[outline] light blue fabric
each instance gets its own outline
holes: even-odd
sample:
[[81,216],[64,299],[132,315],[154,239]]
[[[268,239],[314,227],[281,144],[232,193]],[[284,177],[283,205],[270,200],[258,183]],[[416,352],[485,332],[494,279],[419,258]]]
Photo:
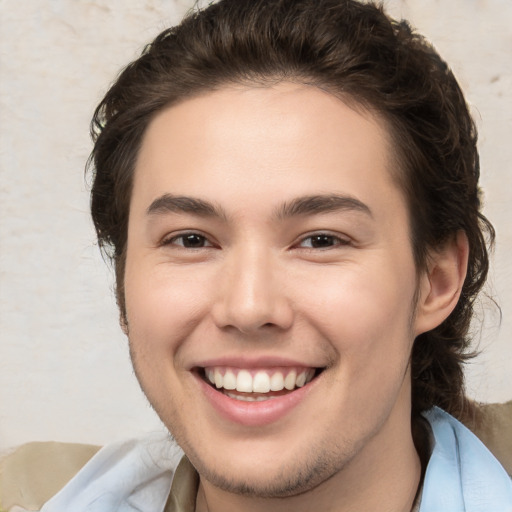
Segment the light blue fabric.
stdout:
[[426,471],[420,508],[420,512],[512,512],[512,481],[500,464],[479,439],[455,418],[438,408],[434,408],[424,414],[431,426],[435,443]]
[[[63,490],[43,506],[41,512],[160,512],[164,509],[175,469],[183,453],[166,435],[160,434],[111,445],[100,450]],[[512,512],[512,482],[500,464],[481,442],[465,427],[451,416],[438,408],[434,408],[424,415],[431,425],[434,438],[434,446],[426,472],[419,512]]]
[[183,452],[170,438],[169,434],[158,433],[119,443],[108,445],[100,450],[64,488],[43,506],[40,512],[161,512],[164,508],[169,493],[174,470],[183,456]]

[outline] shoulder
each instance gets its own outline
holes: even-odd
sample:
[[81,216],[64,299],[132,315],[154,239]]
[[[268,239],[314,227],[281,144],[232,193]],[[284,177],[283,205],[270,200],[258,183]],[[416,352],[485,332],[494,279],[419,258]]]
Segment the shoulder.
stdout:
[[173,472],[182,456],[182,451],[170,438],[168,434],[158,433],[118,443],[114,443],[101,448],[96,446],[62,443],[30,443],[19,448],[4,458],[0,463],[0,512],[15,510],[17,506],[27,510],[38,510],[51,498],[43,510],[70,510],[78,503],[95,502],[104,504],[104,509],[108,510],[108,500],[136,499],[139,488],[152,494],[156,504],[167,495]]
[[464,423],[487,447],[499,461],[511,477],[512,475],[512,400],[505,403],[487,404],[476,405],[478,412]]
[[78,471],[99,451],[100,446],[72,443],[46,442],[34,442],[23,445],[7,455],[0,460],[0,511],[7,510],[16,505],[25,507],[30,510],[38,510],[40,506],[65,486]]
[[[467,505],[475,512],[486,512],[490,510],[512,510],[512,482],[505,469],[478,437],[465,426],[447,413],[438,408],[434,408],[424,414],[432,429],[433,442],[432,451],[425,473],[420,512],[432,512],[440,510],[468,510]],[[503,451],[499,445],[499,453]]]

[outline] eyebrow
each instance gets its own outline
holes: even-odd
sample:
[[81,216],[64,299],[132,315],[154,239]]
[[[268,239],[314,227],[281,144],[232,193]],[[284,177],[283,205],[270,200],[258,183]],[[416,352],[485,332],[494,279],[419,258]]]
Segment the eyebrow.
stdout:
[[[327,213],[340,211],[352,211],[361,212],[373,218],[371,210],[366,204],[351,196],[334,194],[319,195],[301,196],[283,204],[274,211],[273,217],[279,220],[297,216]],[[168,213],[179,213],[191,214],[203,217],[213,217],[225,220],[229,217],[222,208],[210,202],[201,199],[188,196],[177,196],[170,194],[164,194],[153,201],[147,209],[147,215],[156,215]]]
[[371,210],[365,203],[351,196],[334,194],[326,194],[324,195],[315,195],[299,197],[288,202],[286,202],[276,210],[275,217],[280,220],[291,217],[305,215],[318,214],[342,211],[354,211],[363,213],[373,218]]
[[180,213],[191,214],[203,217],[215,217],[223,219],[228,218],[225,212],[222,208],[202,199],[185,196],[177,196],[170,194],[164,194],[153,201],[147,209],[147,215],[155,215],[167,213]]

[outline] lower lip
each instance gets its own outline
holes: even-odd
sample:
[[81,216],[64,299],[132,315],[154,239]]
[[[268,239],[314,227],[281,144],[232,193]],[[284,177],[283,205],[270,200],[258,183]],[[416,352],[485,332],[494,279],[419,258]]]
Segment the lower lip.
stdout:
[[285,395],[262,401],[249,402],[231,398],[220,392],[208,384],[198,375],[196,377],[202,389],[202,391],[210,403],[219,414],[231,422],[237,423],[244,426],[258,427],[273,423],[281,419],[289,413],[302,402],[310,391],[314,383],[317,379]]

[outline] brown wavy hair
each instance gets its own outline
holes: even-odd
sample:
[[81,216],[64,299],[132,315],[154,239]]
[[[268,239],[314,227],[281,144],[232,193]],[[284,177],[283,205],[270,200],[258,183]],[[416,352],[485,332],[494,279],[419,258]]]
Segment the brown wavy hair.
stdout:
[[125,322],[124,277],[130,197],[136,159],[146,127],[160,110],[185,99],[235,83],[270,85],[283,81],[312,84],[383,118],[393,138],[398,181],[407,199],[410,213],[412,246],[418,272],[425,269],[429,249],[438,247],[462,230],[469,240],[469,266],[460,299],[453,313],[438,327],[417,337],[411,355],[413,417],[436,404],[460,418],[466,406],[462,365],[469,355],[469,327],[475,299],[486,278],[489,263],[487,245],[494,241],[494,229],[480,211],[477,133],[462,93],[453,74],[431,45],[404,21],[395,21],[385,14],[381,5],[350,0],[221,0],[205,9],[192,11],[179,26],[167,29],[142,51],[142,55],[123,70],[95,111],[91,129],[95,144],[88,163],[93,176],[91,210],[100,246],[115,265],[118,301],[121,317]]

